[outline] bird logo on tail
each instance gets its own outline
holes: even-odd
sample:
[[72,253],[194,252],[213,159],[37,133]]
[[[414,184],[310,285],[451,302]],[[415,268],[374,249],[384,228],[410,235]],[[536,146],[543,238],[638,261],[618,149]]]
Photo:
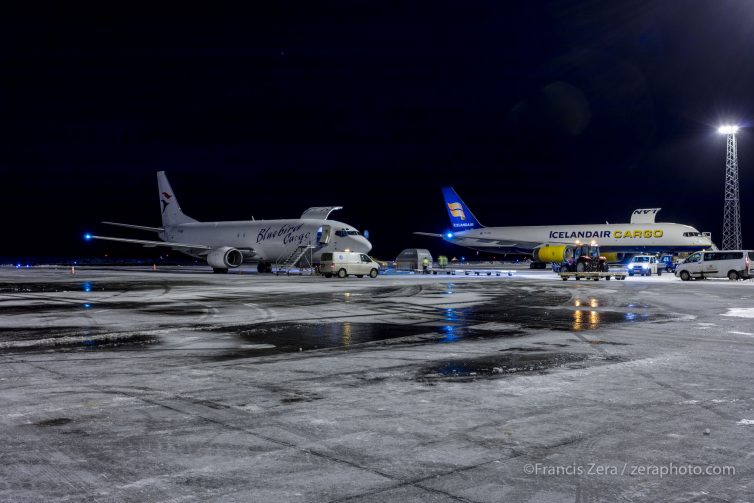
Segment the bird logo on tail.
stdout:
[[448,208],[452,216],[460,218],[462,220],[466,219],[461,203],[456,202],[452,203],[447,203]]
[[172,198],[172,195],[167,192],[162,192],[162,195],[161,202],[163,206],[162,213],[164,213],[166,208],[170,204],[168,200]]

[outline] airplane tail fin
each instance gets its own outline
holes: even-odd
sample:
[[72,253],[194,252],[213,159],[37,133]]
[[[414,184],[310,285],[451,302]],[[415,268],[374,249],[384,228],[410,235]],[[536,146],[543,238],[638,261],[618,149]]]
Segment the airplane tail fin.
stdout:
[[196,220],[189,217],[182,212],[175,195],[166,176],[164,170],[157,173],[158,186],[162,220],[163,227],[181,224],[185,223],[196,222]]
[[455,231],[475,229],[484,227],[479,222],[470,210],[456,193],[452,187],[444,187],[442,191],[452,228]]

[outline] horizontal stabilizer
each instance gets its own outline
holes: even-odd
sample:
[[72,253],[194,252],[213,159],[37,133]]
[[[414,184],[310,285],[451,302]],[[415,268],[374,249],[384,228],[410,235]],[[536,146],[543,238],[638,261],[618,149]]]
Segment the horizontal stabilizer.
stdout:
[[333,206],[329,207],[313,207],[309,208],[301,214],[301,219],[317,219],[326,220],[329,216],[332,211],[340,210],[343,208],[340,206]]
[[662,208],[650,208],[648,209],[637,209],[633,211],[630,222],[632,224],[636,224],[655,223],[656,216]]
[[106,221],[101,222],[104,224],[121,227],[156,232],[163,232],[165,228],[159,227],[154,227],[142,226],[130,224],[112,222]]

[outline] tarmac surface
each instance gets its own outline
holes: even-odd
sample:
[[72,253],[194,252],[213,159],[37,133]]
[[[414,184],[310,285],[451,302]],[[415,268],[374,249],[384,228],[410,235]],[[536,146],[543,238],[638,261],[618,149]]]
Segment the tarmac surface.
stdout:
[[754,497],[754,281],[714,280],[682,282],[671,275],[615,281],[562,281],[550,271],[517,270],[512,276],[381,276],[374,279],[271,276],[247,273],[214,276],[205,268],[175,268],[153,271],[140,268],[78,269],[74,276],[65,268],[0,268],[0,501],[498,501],[752,501]]

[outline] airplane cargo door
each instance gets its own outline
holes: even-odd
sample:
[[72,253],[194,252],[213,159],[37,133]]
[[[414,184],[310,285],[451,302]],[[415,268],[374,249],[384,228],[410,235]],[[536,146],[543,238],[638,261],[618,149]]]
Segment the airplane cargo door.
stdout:
[[331,237],[331,227],[328,225],[324,225],[318,229],[317,237],[318,237],[317,242],[324,245],[329,244]]

